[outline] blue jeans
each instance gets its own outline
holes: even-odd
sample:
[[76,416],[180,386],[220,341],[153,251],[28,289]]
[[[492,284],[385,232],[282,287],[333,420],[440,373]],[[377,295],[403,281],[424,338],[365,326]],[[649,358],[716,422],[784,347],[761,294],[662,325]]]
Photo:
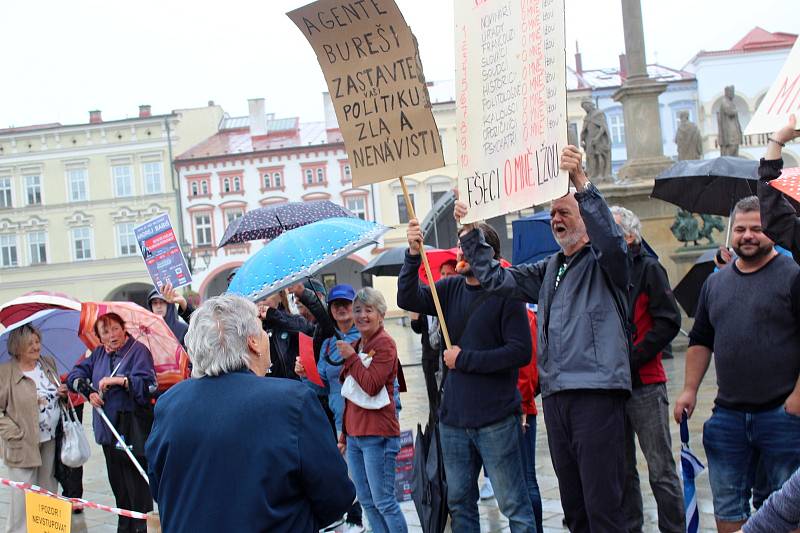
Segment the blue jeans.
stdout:
[[764,492],[762,498],[781,487],[786,480],[800,467],[800,418],[786,413],[782,405],[769,411],[750,413],[723,408],[718,406],[714,407],[711,418],[704,423],[703,443],[707,456],[715,515],[719,520],[731,522],[746,520],[750,514],[750,500],[758,466],[764,486],[759,488]]
[[452,427],[439,422],[443,459],[448,487],[447,497],[452,521],[452,531],[460,533],[480,533],[479,513],[477,503],[479,498],[478,477],[482,463],[487,467],[500,510],[508,518],[511,533],[536,533],[533,511],[527,489],[522,454],[520,449],[521,427],[519,415],[511,415],[500,421],[477,429]]
[[543,532],[542,517],[542,501],[535,471],[536,443],[536,415],[528,414],[527,419],[528,426],[521,434],[521,446],[523,461],[525,469],[525,479],[535,519],[536,526],[539,533]]
[[395,496],[396,457],[400,447],[399,437],[388,438],[376,436],[355,437],[347,436],[347,456],[351,479],[355,485],[357,497],[368,519],[374,533],[407,533],[407,524]]

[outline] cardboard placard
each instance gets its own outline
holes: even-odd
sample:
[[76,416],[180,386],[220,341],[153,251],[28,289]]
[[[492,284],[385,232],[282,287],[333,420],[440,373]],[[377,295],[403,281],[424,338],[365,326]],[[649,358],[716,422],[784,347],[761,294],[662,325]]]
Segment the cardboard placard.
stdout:
[[154,284],[159,290],[169,281],[175,289],[190,284],[192,279],[182,251],[176,237],[168,214],[162,214],[134,228],[135,237],[149,274]]
[[757,134],[766,134],[775,132],[787,124],[789,116],[793,113],[800,119],[800,39],[798,39],[791,50],[776,80],[770,88],[744,131],[744,135]]
[[568,173],[559,169],[561,149],[567,144],[566,73],[564,19],[564,0],[476,0],[455,2],[455,29],[459,196],[470,208],[464,223],[489,218],[543,203],[565,195],[568,189]]
[[314,49],[323,72],[346,146],[355,186],[370,184],[444,166],[440,137],[432,112],[416,41],[394,0],[365,0],[356,2],[340,0],[320,0],[286,14],[302,32]]
[[71,529],[72,506],[71,502],[45,495],[31,492],[26,492],[25,496],[26,508],[26,520],[28,533],[70,533]]

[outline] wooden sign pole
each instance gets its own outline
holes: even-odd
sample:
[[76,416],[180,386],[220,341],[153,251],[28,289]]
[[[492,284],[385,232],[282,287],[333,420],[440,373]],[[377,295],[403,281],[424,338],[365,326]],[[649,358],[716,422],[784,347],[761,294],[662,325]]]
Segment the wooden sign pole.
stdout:
[[[428,282],[436,309],[439,322],[447,349],[452,348],[451,342],[435,284],[433,278],[429,262],[425,252],[424,243],[421,243],[420,251]],[[417,219],[404,178],[405,177],[399,177],[403,192],[407,210],[410,218]]]

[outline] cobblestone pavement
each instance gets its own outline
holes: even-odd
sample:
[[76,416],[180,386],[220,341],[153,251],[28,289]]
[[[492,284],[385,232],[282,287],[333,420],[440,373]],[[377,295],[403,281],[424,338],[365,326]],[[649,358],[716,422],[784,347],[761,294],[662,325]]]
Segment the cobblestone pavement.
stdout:
[[[418,363],[420,358],[419,337],[397,320],[387,321],[387,329],[396,339],[404,366],[409,392],[402,395],[401,428],[416,430],[417,423],[426,423],[428,409],[421,369]],[[549,455],[543,420],[540,415],[537,430],[537,477],[543,499],[544,533],[567,531],[562,526],[563,513],[559,499],[558,486]],[[101,504],[115,505],[108,482],[101,449],[95,445],[89,462],[84,469],[84,498]],[[696,414],[690,422],[693,448],[704,462],[705,456],[701,441],[702,425],[710,414],[716,390],[713,364],[700,390]],[[85,532],[113,533],[116,529],[116,519],[113,515],[92,509],[86,509],[83,514],[74,516],[72,529],[74,533]],[[479,502],[482,532],[510,532],[506,521],[499,511],[495,501],[491,499]],[[638,467],[642,484],[645,512],[645,531],[658,532],[656,505],[647,480],[646,465],[640,453]],[[701,532],[715,532],[710,490],[705,472],[697,481],[699,507],[701,511]],[[676,359],[664,361],[669,378],[669,397],[673,402],[682,387],[684,354],[677,354]],[[422,532],[413,504],[407,501],[402,506],[412,533]],[[10,491],[15,489],[0,485],[0,528],[5,526]],[[671,424],[675,460],[679,462],[679,442],[678,425]],[[90,416],[85,416],[86,433],[93,444]],[[7,477],[6,467],[1,466],[0,476]]]

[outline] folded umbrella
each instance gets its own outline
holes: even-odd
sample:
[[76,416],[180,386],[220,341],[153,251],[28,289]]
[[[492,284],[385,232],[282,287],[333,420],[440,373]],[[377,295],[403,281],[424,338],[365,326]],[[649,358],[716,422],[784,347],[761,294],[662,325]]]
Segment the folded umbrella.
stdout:
[[692,213],[711,214],[728,217],[739,199],[756,194],[758,179],[757,171],[758,161],[736,157],[724,156],[712,159],[680,161],[668,168],[656,177],[651,197],[667,201]]
[[[370,274],[376,276],[397,276],[399,275],[405,260],[405,255],[408,248],[406,245],[405,247],[397,247],[388,249],[376,256],[362,269],[361,273]],[[433,248],[425,245],[426,250]],[[430,258],[430,251],[428,257]]]
[[431,412],[429,421],[424,431],[418,423],[417,428],[417,434],[414,453],[412,489],[412,496],[420,521],[421,528],[424,533],[443,533],[446,526],[448,513],[447,500],[447,484],[445,479],[442,453],[437,421],[435,415]]
[[188,376],[188,355],[163,318],[132,302],[90,302],[82,304],[78,332],[79,337],[88,348],[93,350],[102,344],[94,331],[94,325],[99,317],[108,313],[117,313],[125,323],[127,333],[147,347],[152,355],[159,391],[165,390]]
[[694,317],[701,289],[706,280],[714,271],[716,267],[714,259],[718,249],[710,249],[705,252],[697,259],[695,263],[677,285],[673,288],[673,293],[676,299],[689,317]]
[[330,218],[306,225],[284,233],[270,242],[240,267],[229,286],[228,291],[256,301],[313,275],[322,268],[364,247],[375,243],[389,228],[385,226],[356,218]]
[[681,468],[683,481],[686,529],[687,533],[697,533],[699,530],[699,511],[697,505],[695,478],[706,468],[700,460],[694,453],[689,446],[689,440],[688,419],[685,410],[682,416],[680,427],[681,445]]
[[272,240],[287,231],[324,219],[340,217],[356,217],[353,213],[345,208],[327,200],[304,202],[294,202],[262,207],[248,212],[229,224],[220,242],[219,248],[229,244],[239,243],[256,240]]
[[54,308],[41,310],[11,325],[0,335],[0,363],[10,360],[10,355],[7,348],[8,337],[12,331],[27,324],[36,327],[41,335],[41,353],[52,356],[56,360],[58,375],[68,373],[86,352],[86,347],[78,335],[78,329],[80,321],[80,310]]

